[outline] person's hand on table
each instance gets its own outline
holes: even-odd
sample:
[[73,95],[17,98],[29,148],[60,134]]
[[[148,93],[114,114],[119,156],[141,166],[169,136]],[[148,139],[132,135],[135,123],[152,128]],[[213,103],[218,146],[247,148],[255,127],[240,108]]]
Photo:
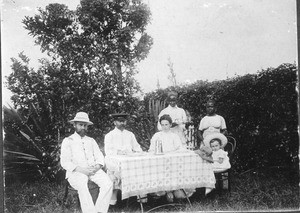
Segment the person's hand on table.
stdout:
[[181,148],[175,151],[181,153],[190,152],[194,152],[186,148]]
[[140,151],[132,151],[134,152],[130,152],[126,155],[131,156],[141,156],[146,155],[146,152]]
[[132,153],[126,150],[118,150],[117,154],[120,155],[128,155]]

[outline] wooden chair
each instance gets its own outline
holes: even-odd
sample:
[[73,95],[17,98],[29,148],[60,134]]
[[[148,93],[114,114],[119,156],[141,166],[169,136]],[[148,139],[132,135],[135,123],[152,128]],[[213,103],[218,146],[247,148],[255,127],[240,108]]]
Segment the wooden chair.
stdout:
[[187,149],[191,150],[195,150],[198,145],[197,142],[197,129],[192,125],[190,125],[185,132],[186,142]]
[[[76,193],[76,200],[78,208],[80,208],[80,203],[78,195],[77,190],[70,186],[69,182],[65,179],[63,183],[64,187],[64,196],[62,202],[63,207],[68,207],[67,202],[68,197],[69,193],[69,192]],[[88,187],[92,197],[94,203],[95,203],[98,197],[99,191],[99,186],[93,182],[92,181],[88,181]]]
[[[231,176],[232,170],[231,168],[223,171],[214,172],[216,180],[216,188],[220,195],[221,194],[222,194],[223,189],[228,189],[229,193],[231,190]],[[231,136],[227,136],[228,142],[226,146],[225,145],[224,150],[228,152],[228,155],[230,161],[236,148],[236,140],[235,138]]]

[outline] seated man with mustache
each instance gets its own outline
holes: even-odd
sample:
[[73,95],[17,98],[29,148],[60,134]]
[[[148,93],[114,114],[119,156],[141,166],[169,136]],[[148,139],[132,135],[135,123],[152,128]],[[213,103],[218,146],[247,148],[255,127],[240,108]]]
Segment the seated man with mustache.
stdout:
[[[135,152],[143,152],[143,151],[137,141],[135,136],[132,132],[125,129],[127,122],[128,114],[124,113],[118,113],[116,114],[112,114],[114,121],[115,128],[111,131],[105,135],[104,141],[104,145],[106,156],[117,155],[127,155],[131,154]],[[108,170],[107,173],[114,182],[114,188],[113,193],[110,204],[115,205],[117,201],[117,193],[120,188],[121,184],[120,174],[116,172]],[[142,202],[147,202],[146,198],[140,200]],[[146,195],[140,195],[140,197],[146,197]]]

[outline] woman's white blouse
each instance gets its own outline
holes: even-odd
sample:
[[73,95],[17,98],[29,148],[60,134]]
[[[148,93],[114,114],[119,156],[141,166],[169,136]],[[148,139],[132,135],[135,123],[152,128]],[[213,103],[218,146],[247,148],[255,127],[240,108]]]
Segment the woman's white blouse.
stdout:
[[162,142],[162,148],[164,153],[169,152],[180,150],[184,150],[186,148],[184,148],[178,135],[170,131],[168,132],[164,132],[163,131],[155,133],[151,139],[151,142],[150,147],[148,151],[150,152],[154,152],[155,150],[155,145],[156,141],[161,140]]

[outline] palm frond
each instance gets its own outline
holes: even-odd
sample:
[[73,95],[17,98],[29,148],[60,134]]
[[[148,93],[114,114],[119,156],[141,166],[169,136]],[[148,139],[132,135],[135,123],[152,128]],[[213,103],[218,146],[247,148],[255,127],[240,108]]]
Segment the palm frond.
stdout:
[[40,134],[43,134],[44,131],[43,130],[41,126],[42,126],[38,120],[37,119],[39,116],[39,114],[34,104],[32,103],[30,103],[31,108],[31,112],[35,113],[33,114],[35,115],[31,116],[32,119],[35,124],[35,126],[38,130]]
[[30,142],[32,143],[32,144],[36,149],[37,150],[40,152],[41,155],[43,152],[44,151],[40,148],[38,146],[27,134],[20,130],[19,132]]
[[[36,165],[36,162],[41,162],[41,160],[35,157],[35,156],[20,152],[6,151],[3,152],[14,155],[14,158],[16,158],[16,160],[18,159],[27,160],[26,163],[27,164],[29,164],[28,160],[29,161],[34,161]],[[10,162],[12,163],[17,163],[17,161],[14,161],[14,160]],[[22,161],[22,163],[25,163],[25,161]]]
[[6,106],[3,107],[4,114],[8,114],[10,118],[14,119],[13,120],[18,122],[21,123],[24,119],[21,118],[16,109],[15,109],[11,106],[8,104],[9,108]]
[[19,155],[25,157],[34,158],[38,160],[35,156],[21,152],[17,152],[8,150],[4,150],[5,153],[7,153]]

